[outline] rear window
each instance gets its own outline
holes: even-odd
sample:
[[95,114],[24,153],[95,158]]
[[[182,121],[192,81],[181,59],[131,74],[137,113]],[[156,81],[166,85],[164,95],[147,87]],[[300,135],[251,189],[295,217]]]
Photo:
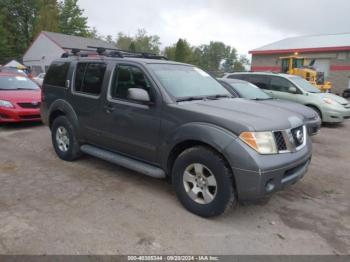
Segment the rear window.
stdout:
[[65,87],[65,85],[69,68],[70,64],[71,63],[65,62],[58,62],[60,63],[55,63],[51,64],[45,77],[44,84],[56,86]]
[[38,85],[26,77],[20,76],[0,76],[0,90],[35,90],[39,89]]
[[106,63],[78,63],[76,70],[75,83],[75,91],[78,92],[92,95],[97,96],[101,93],[103,81],[106,69]]

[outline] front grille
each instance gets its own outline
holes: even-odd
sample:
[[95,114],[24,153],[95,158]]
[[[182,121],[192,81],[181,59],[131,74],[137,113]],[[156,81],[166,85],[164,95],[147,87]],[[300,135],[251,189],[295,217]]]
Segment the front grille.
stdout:
[[24,120],[33,119],[39,119],[40,117],[40,115],[21,115],[20,118]]
[[281,131],[276,131],[278,132],[274,132],[275,142],[276,140],[277,150],[279,151],[283,151],[287,150],[287,146],[284,139],[283,135]]
[[18,103],[19,106],[23,108],[29,108],[27,109],[31,108],[29,109],[35,109],[40,107],[40,102],[33,102],[31,103]]
[[304,142],[304,131],[303,126],[302,126],[295,128],[291,129],[291,131],[294,141],[295,146],[297,147],[301,146]]

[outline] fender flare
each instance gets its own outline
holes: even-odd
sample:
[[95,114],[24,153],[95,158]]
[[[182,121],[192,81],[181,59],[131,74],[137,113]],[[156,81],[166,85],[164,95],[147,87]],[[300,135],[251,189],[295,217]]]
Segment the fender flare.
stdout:
[[160,162],[163,169],[167,171],[168,165],[168,160],[176,146],[187,141],[197,142],[202,144],[206,144],[215,149],[227,159],[225,148],[231,144],[237,137],[234,133],[227,130],[221,127],[211,124],[199,122],[194,122],[192,123],[188,123],[181,126],[176,129],[168,134],[164,141],[160,146],[159,154],[160,158]]
[[51,123],[51,118],[54,112],[59,111],[61,111],[69,120],[74,127],[77,132],[79,133],[79,121],[77,115],[74,110],[72,106],[66,101],[62,99],[59,99],[52,103],[52,104],[49,109],[49,123]]

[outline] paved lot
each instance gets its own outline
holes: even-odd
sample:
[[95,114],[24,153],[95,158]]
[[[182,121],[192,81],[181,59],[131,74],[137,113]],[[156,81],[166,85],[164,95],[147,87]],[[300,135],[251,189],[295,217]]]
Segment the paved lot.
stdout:
[[303,180],[286,190],[275,195],[268,204],[241,206],[221,217],[213,219],[203,219],[189,213],[179,204],[171,187],[167,182],[150,178],[94,158],[86,157],[73,163],[63,162],[56,157],[51,145],[49,129],[40,125],[14,125],[0,127],[0,254],[174,254],[208,254],[350,254],[350,122],[339,126],[325,126],[317,137],[313,138],[314,146],[314,156],[309,172]]

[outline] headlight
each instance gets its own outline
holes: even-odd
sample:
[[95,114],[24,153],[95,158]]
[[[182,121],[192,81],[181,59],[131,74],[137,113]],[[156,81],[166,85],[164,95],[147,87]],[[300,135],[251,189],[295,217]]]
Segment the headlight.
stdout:
[[333,99],[329,98],[323,98],[323,101],[327,104],[331,104],[332,105],[337,104]]
[[262,154],[274,154],[278,153],[274,137],[272,132],[242,132],[239,137],[244,142],[259,153]]
[[11,108],[13,108],[14,107],[12,103],[8,101],[2,100],[0,100],[0,107]]

